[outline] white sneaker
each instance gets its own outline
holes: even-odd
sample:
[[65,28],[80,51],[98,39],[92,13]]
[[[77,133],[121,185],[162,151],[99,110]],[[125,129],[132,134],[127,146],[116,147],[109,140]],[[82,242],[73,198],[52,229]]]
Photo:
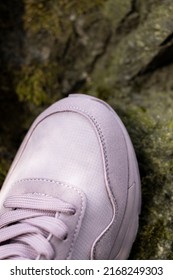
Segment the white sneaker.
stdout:
[[16,156],[2,188],[0,195],[0,259],[85,259],[124,259],[128,258],[138,227],[138,217],[140,210],[140,182],[138,168],[134,151],[130,139],[124,126],[119,118],[109,105],[94,97],[80,94],[74,94],[52,105],[35,120],[24,140]]

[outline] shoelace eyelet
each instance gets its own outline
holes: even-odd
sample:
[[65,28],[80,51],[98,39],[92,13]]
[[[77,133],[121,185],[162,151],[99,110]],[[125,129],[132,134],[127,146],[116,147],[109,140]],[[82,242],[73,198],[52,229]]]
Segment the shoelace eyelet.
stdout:
[[63,241],[66,241],[68,237],[68,234],[66,234],[63,239]]
[[70,215],[75,216],[77,211],[76,212],[76,208],[73,213]]

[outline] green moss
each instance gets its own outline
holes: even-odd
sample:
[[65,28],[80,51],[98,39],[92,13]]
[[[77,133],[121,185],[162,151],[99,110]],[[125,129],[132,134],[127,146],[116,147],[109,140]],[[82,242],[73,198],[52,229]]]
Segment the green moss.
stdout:
[[[139,250],[137,259],[167,259],[167,256],[169,256],[169,260],[173,258],[173,254],[170,249],[172,245],[172,241],[173,235],[171,230],[170,229],[170,224],[165,224],[165,217],[160,217],[153,221],[154,210],[153,206],[153,211],[151,217],[152,222],[148,221],[148,222],[142,229],[143,233],[141,237],[140,244],[141,245]],[[156,213],[156,208],[155,211]],[[147,244],[146,242],[147,239]]]
[[[173,187],[173,148],[172,133],[173,123],[172,119],[173,113],[173,101],[171,88],[167,84],[169,81],[169,74],[167,74],[167,83],[165,83],[166,70],[171,76],[171,67],[162,71],[158,71],[158,73],[141,78],[138,85],[131,83],[128,87],[120,85],[116,87],[114,72],[108,72],[106,68],[97,74],[98,68],[93,76],[90,91],[94,95],[107,101],[112,106],[122,119],[129,133],[135,148],[140,169],[142,188],[142,210],[140,220],[140,228],[138,236],[133,248],[130,258],[135,259],[173,259],[172,245],[173,235],[172,229],[173,215],[173,195],[172,191]],[[162,87],[163,91],[159,91]]]
[[24,24],[25,28],[29,33],[34,34],[42,31],[46,31],[57,39],[57,36],[60,40],[63,38],[62,35],[67,37],[71,31],[71,20],[72,20],[81,15],[89,12],[94,9],[97,9],[101,7],[105,1],[103,0],[90,1],[84,0],[80,1],[74,0],[70,1],[62,0],[56,1],[58,0],[52,0],[48,1],[44,0],[40,0],[36,1],[32,0],[24,0],[25,5]]
[[46,1],[42,0],[36,1],[30,1],[26,0],[25,3],[25,13],[23,17],[25,30],[32,34],[36,34],[37,33],[45,30],[49,32],[52,36],[56,36],[57,38],[57,34],[59,34],[61,29],[60,24],[59,15],[60,17],[60,11],[57,5],[56,1]]
[[[24,63],[19,71],[19,75],[15,75],[15,89],[20,101],[28,101],[33,103],[37,106],[44,104],[48,104],[56,100],[61,96],[60,91],[67,92],[69,87],[72,87],[79,75],[85,75],[85,68],[83,71],[83,59],[76,57],[80,50],[81,54],[88,58],[88,64],[92,62],[93,56],[100,52],[100,45],[98,44],[98,51],[93,49],[93,43],[91,43],[85,30],[86,27],[83,27],[83,18],[81,22],[81,16],[88,19],[84,26],[96,19],[92,17],[93,13],[97,17],[98,13],[105,2],[104,0],[88,1],[84,0],[80,1],[74,0],[70,1],[62,0],[59,1],[53,0],[48,1],[44,0],[35,1],[25,0],[24,2],[25,8],[23,18],[24,29],[26,37],[26,45]],[[87,46],[93,50],[93,54],[89,55],[84,53],[87,48]],[[79,40],[76,40],[76,36],[79,36]],[[74,34],[74,28],[76,31],[77,35]],[[78,45],[76,47],[76,41]]]
[[157,6],[153,8],[146,21],[142,23],[134,30],[122,39],[115,48],[113,53],[109,59],[110,60],[106,63],[111,66],[107,70],[108,75],[104,78],[110,77],[111,74],[114,73],[114,83],[128,85],[129,81],[145,68],[145,67],[158,52],[158,49],[161,44],[167,37],[172,31],[173,27],[172,17],[173,9],[173,3],[169,1],[165,1],[162,5]]
[[[49,104],[67,95],[69,91],[84,92],[98,97],[108,102],[117,112],[123,121],[130,135],[135,148],[140,169],[142,188],[142,208],[139,233],[131,254],[132,259],[173,259],[172,241],[173,207],[173,143],[172,139],[173,121],[173,99],[172,95],[173,81],[172,77],[173,67],[171,63],[173,23],[172,19],[173,9],[172,0],[125,1],[115,0],[78,1],[56,0],[24,0],[17,14],[23,19],[23,27],[20,20],[10,34],[11,27],[15,17],[11,19],[7,34],[7,51],[5,57],[10,57],[8,63],[4,63],[5,69],[1,78],[0,113],[1,119],[0,158],[0,183],[4,180],[9,165],[25,133],[35,116]],[[169,38],[168,42],[163,47],[163,42]],[[17,8],[16,1],[13,5]],[[11,42],[16,38],[15,43]]]
[[[16,92],[19,96],[19,100],[24,101],[28,101],[33,103],[37,106],[39,106],[43,104],[48,104],[52,101],[53,95],[56,89],[55,86],[56,81],[57,77],[58,67],[55,63],[53,64],[50,63],[46,65],[39,65],[23,66],[22,70],[17,78],[16,87]],[[57,100],[59,96],[57,92]]]
[[119,0],[108,0],[104,5],[102,11],[103,9],[103,14],[110,22],[112,26],[112,29],[115,30],[120,23],[123,18],[131,11],[131,0],[127,0],[123,1]]
[[[131,258],[138,259],[162,259],[173,258],[173,253],[171,252],[173,236],[172,230],[173,214],[173,196],[172,191],[173,183],[173,164],[172,153],[173,149],[172,132],[172,114],[168,111],[164,113],[164,118],[159,109],[154,102],[155,100],[150,94],[150,109],[146,104],[145,108],[145,96],[143,96],[142,108],[133,101],[129,102],[125,99],[117,99],[115,94],[114,100],[112,98],[109,102],[119,114],[123,121],[130,135],[136,151],[140,168],[142,187],[142,211],[140,221],[140,229],[139,234],[131,255]],[[161,106],[166,108],[166,103]],[[156,118],[156,116],[162,116],[162,118]]]
[[16,91],[18,95],[20,100],[22,101],[24,100],[31,101],[37,105],[39,105],[44,102],[46,101],[46,94],[44,90],[45,84],[44,74],[42,70],[40,69],[33,69],[33,67],[29,67],[31,68],[23,69],[24,73],[24,76],[17,86]]

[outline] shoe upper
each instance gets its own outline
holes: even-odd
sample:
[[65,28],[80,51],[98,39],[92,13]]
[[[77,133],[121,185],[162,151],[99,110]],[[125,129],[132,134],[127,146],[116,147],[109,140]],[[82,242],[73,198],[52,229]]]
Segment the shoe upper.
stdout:
[[[25,244],[22,252],[26,250],[25,258],[30,247],[30,258],[55,259],[114,259],[119,252],[121,244],[117,240],[127,207],[128,193],[129,189],[135,182],[136,165],[129,163],[130,159],[129,144],[122,125],[117,115],[112,111],[110,107],[96,99],[81,95],[72,95],[57,102],[44,111],[34,122],[24,140],[15,158],[5,181],[0,195],[1,211],[2,216],[11,216],[11,220],[17,215],[16,208],[19,213],[26,212],[24,218],[17,223],[22,224],[24,232],[20,233],[19,226],[16,235],[18,236],[4,241],[10,243],[12,248],[21,244]],[[42,234],[46,240],[44,250],[36,242],[41,242]],[[9,258],[18,258],[11,248],[11,255],[8,251]],[[13,222],[9,222],[7,227],[17,225]],[[30,231],[25,233],[24,228],[30,226]],[[27,241],[32,234],[33,241]],[[0,232],[5,229],[0,223],[1,227]],[[10,196],[13,202],[7,201]],[[49,223],[51,229],[49,233]],[[39,232],[35,229],[39,227]]]

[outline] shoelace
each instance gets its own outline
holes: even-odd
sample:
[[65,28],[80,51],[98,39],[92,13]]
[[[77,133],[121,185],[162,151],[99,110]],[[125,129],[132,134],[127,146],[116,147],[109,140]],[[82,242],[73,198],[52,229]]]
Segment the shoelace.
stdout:
[[61,240],[67,239],[68,229],[64,222],[59,219],[59,214],[64,213],[72,216],[75,212],[74,206],[57,198],[37,193],[16,195],[8,197],[4,203],[4,208],[13,208],[1,215],[0,220],[0,259],[39,259],[41,256],[46,259],[54,259],[54,250],[50,242],[50,240],[53,236]]

